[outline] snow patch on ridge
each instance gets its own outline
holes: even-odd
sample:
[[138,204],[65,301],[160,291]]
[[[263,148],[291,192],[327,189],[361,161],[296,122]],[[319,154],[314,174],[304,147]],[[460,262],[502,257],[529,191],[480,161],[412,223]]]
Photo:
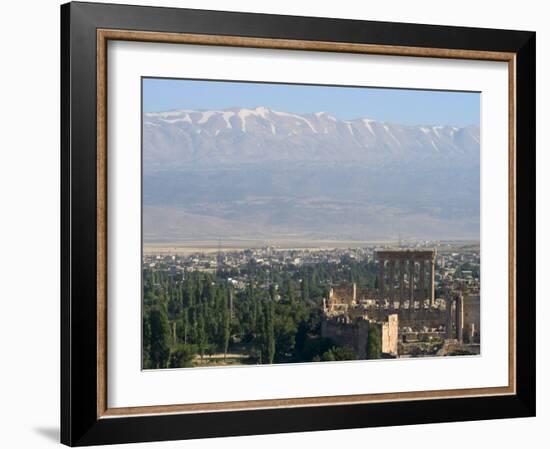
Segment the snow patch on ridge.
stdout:
[[246,118],[250,115],[255,115],[252,110],[244,109],[243,109],[238,112],[238,115],[241,121],[241,129],[243,133],[246,133]]
[[158,119],[161,121],[167,123],[173,124],[179,122],[187,122],[192,124],[192,122],[188,114],[185,116],[181,118],[171,119]]
[[310,121],[301,116],[295,114],[287,113],[283,112],[273,111],[274,114],[281,116],[287,117],[291,117],[302,121],[306,123],[312,131],[313,133],[317,133],[317,131],[313,126]]
[[368,119],[362,119],[362,121],[364,124],[369,130],[372,135],[375,135],[375,133],[371,125],[372,122],[374,122],[374,120]]
[[385,130],[394,141],[400,146],[402,146],[401,142],[399,141],[391,131],[389,127],[390,126],[385,125],[383,126]]
[[165,118],[177,116],[182,115],[187,115],[192,112],[196,112],[195,111],[184,109],[177,109],[179,110],[175,110],[160,112],[149,112],[145,114],[146,116],[150,117],[161,118]]
[[219,113],[221,111],[205,111],[207,112],[203,112],[201,118],[198,122],[198,124],[203,124],[207,123],[210,118],[215,115]]
[[226,124],[226,128],[231,130],[232,126],[229,120],[234,114],[233,112],[229,112],[225,111],[227,112],[223,112],[222,116]]
[[266,117],[270,112],[271,111],[267,108],[262,106],[258,107],[254,110],[255,113],[265,119]]

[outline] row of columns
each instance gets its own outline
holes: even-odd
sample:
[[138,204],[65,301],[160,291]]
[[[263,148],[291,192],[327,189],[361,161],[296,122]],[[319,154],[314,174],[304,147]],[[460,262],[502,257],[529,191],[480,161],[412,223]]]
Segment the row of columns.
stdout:
[[[422,301],[426,299],[430,299],[430,305],[433,306],[435,302],[435,252],[422,251],[422,255],[407,251],[403,252],[384,252],[378,254],[379,268],[379,278],[378,282],[380,297],[394,301],[398,299],[401,307],[402,301],[408,300],[411,304],[417,300]],[[398,288],[398,295],[395,290],[396,277],[396,265],[399,265]],[[387,260],[388,264],[388,281],[386,282],[386,274],[385,265]],[[407,274],[408,287],[405,282],[405,274]],[[426,286],[426,276],[428,273],[428,282]],[[418,289],[414,288],[416,283],[418,284]],[[389,287],[386,293],[386,283]],[[418,274],[416,268],[418,265]]]

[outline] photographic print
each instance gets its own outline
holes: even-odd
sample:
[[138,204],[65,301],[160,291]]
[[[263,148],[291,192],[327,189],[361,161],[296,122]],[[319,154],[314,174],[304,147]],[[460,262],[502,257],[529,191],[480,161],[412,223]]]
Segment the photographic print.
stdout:
[[315,363],[420,357],[475,356],[480,354],[480,92],[474,92],[183,79],[143,77],[142,90],[142,369],[210,367],[288,363]]
[[76,2],[61,6],[61,289],[61,442],[76,446],[391,426],[536,416],[535,293],[535,158],[536,34],[528,31],[385,22]]

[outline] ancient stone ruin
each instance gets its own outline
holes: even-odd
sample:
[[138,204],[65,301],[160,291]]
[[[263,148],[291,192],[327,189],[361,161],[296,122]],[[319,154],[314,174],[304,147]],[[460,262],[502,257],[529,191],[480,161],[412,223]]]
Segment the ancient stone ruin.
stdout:
[[382,343],[382,352],[384,357],[395,357],[418,353],[423,342],[443,342],[436,355],[446,355],[448,348],[463,349],[465,344],[469,344],[466,352],[479,353],[479,322],[480,298],[478,292],[445,287],[443,297],[436,300],[435,287],[435,250],[383,250],[376,253],[378,268],[377,284],[374,289],[359,288],[355,283],[343,284],[332,287],[324,303],[322,330],[322,335],[332,339],[338,344],[352,347],[360,359],[369,357],[366,350],[369,324],[376,323],[380,328]]

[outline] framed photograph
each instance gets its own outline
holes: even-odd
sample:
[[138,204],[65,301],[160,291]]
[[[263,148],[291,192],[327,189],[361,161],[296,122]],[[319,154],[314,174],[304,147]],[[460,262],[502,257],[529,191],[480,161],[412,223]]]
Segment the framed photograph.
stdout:
[[61,440],[71,446],[535,416],[535,32],[85,3],[71,3],[61,6],[62,157]]

